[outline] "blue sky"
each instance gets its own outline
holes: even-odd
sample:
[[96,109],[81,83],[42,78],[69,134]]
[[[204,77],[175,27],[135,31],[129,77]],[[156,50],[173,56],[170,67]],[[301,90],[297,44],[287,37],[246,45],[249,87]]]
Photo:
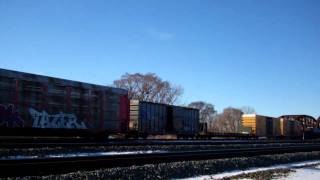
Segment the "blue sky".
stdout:
[[320,1],[316,0],[183,0],[61,0],[27,0],[0,0],[0,68],[11,69],[100,84],[110,84],[126,72],[154,72],[164,79],[184,87],[184,95],[179,103],[187,103],[197,100],[202,100],[213,103],[219,111],[228,106],[239,107],[248,105],[254,107],[259,114],[277,116],[284,114],[308,114],[318,117],[320,112]]

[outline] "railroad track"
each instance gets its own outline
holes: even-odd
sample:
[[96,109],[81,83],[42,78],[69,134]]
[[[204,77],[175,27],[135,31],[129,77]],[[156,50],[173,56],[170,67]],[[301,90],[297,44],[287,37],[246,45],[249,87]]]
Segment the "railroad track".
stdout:
[[94,147],[95,146],[140,146],[163,145],[221,145],[244,144],[307,144],[314,143],[312,144],[320,143],[320,141],[316,140],[304,140],[306,141],[298,140],[99,140],[90,140],[76,139],[72,140],[68,139],[67,140],[63,139],[57,139],[59,140],[51,139],[47,140],[39,139],[28,140],[14,139],[10,139],[8,140],[0,140],[0,147],[5,148],[26,148],[49,147],[73,147],[90,146]]
[[26,159],[0,160],[0,168],[1,170],[0,177],[34,176],[52,174],[58,174],[84,170],[92,170],[102,168],[125,167],[135,165],[166,163],[183,161],[200,160],[215,159],[239,157],[246,157],[262,155],[277,154],[303,152],[320,151],[320,145],[296,145],[294,146],[258,148],[249,148],[229,149],[205,151],[197,151],[175,152],[145,154],[123,155],[102,156],[86,157],[74,157],[52,158]]

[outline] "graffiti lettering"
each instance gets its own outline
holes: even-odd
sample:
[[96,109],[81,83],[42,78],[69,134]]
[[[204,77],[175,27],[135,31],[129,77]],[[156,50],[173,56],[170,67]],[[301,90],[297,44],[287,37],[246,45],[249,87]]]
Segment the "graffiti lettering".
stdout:
[[57,128],[76,129],[87,129],[87,127],[84,122],[79,122],[74,114],[66,114],[62,112],[61,112],[58,114],[53,115],[49,115],[46,111],[39,112],[36,110],[30,107],[29,112],[33,120],[33,127],[36,128]]
[[20,116],[18,112],[14,106],[14,105],[11,104],[7,106],[5,105],[0,104],[0,127],[22,127],[24,126],[24,122],[22,118]]

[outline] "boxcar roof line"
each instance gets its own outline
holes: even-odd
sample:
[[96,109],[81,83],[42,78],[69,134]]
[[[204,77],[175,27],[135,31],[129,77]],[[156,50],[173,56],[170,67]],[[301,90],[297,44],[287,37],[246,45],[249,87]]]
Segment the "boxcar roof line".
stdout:
[[44,83],[48,83],[51,81],[55,81],[55,83],[71,86],[79,86],[80,83],[83,88],[88,88],[90,87],[94,89],[97,88],[102,88],[106,90],[116,91],[117,93],[126,94],[127,92],[127,90],[118,88],[101,85],[94,84],[90,83],[81,82],[81,81],[70,80],[59,78],[49,76],[34,74],[23,72],[11,70],[3,69],[0,68],[0,76],[4,76],[14,78],[24,79],[27,80],[34,81],[34,79],[36,79]]
[[199,109],[195,108],[183,106],[179,105],[181,106],[175,105],[171,105],[163,103],[152,102],[148,101],[142,101],[134,99],[130,100],[133,101],[142,102],[143,104],[143,102],[152,104],[163,105],[174,107],[185,108],[186,109],[197,110]]

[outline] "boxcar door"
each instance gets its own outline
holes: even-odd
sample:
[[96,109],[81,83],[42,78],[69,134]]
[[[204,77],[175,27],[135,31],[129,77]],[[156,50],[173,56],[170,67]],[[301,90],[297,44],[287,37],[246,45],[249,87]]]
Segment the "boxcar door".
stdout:
[[173,107],[169,106],[167,108],[167,117],[166,128],[166,132],[173,132]]
[[266,121],[266,136],[269,137],[273,137],[273,119],[271,118],[267,118]]

